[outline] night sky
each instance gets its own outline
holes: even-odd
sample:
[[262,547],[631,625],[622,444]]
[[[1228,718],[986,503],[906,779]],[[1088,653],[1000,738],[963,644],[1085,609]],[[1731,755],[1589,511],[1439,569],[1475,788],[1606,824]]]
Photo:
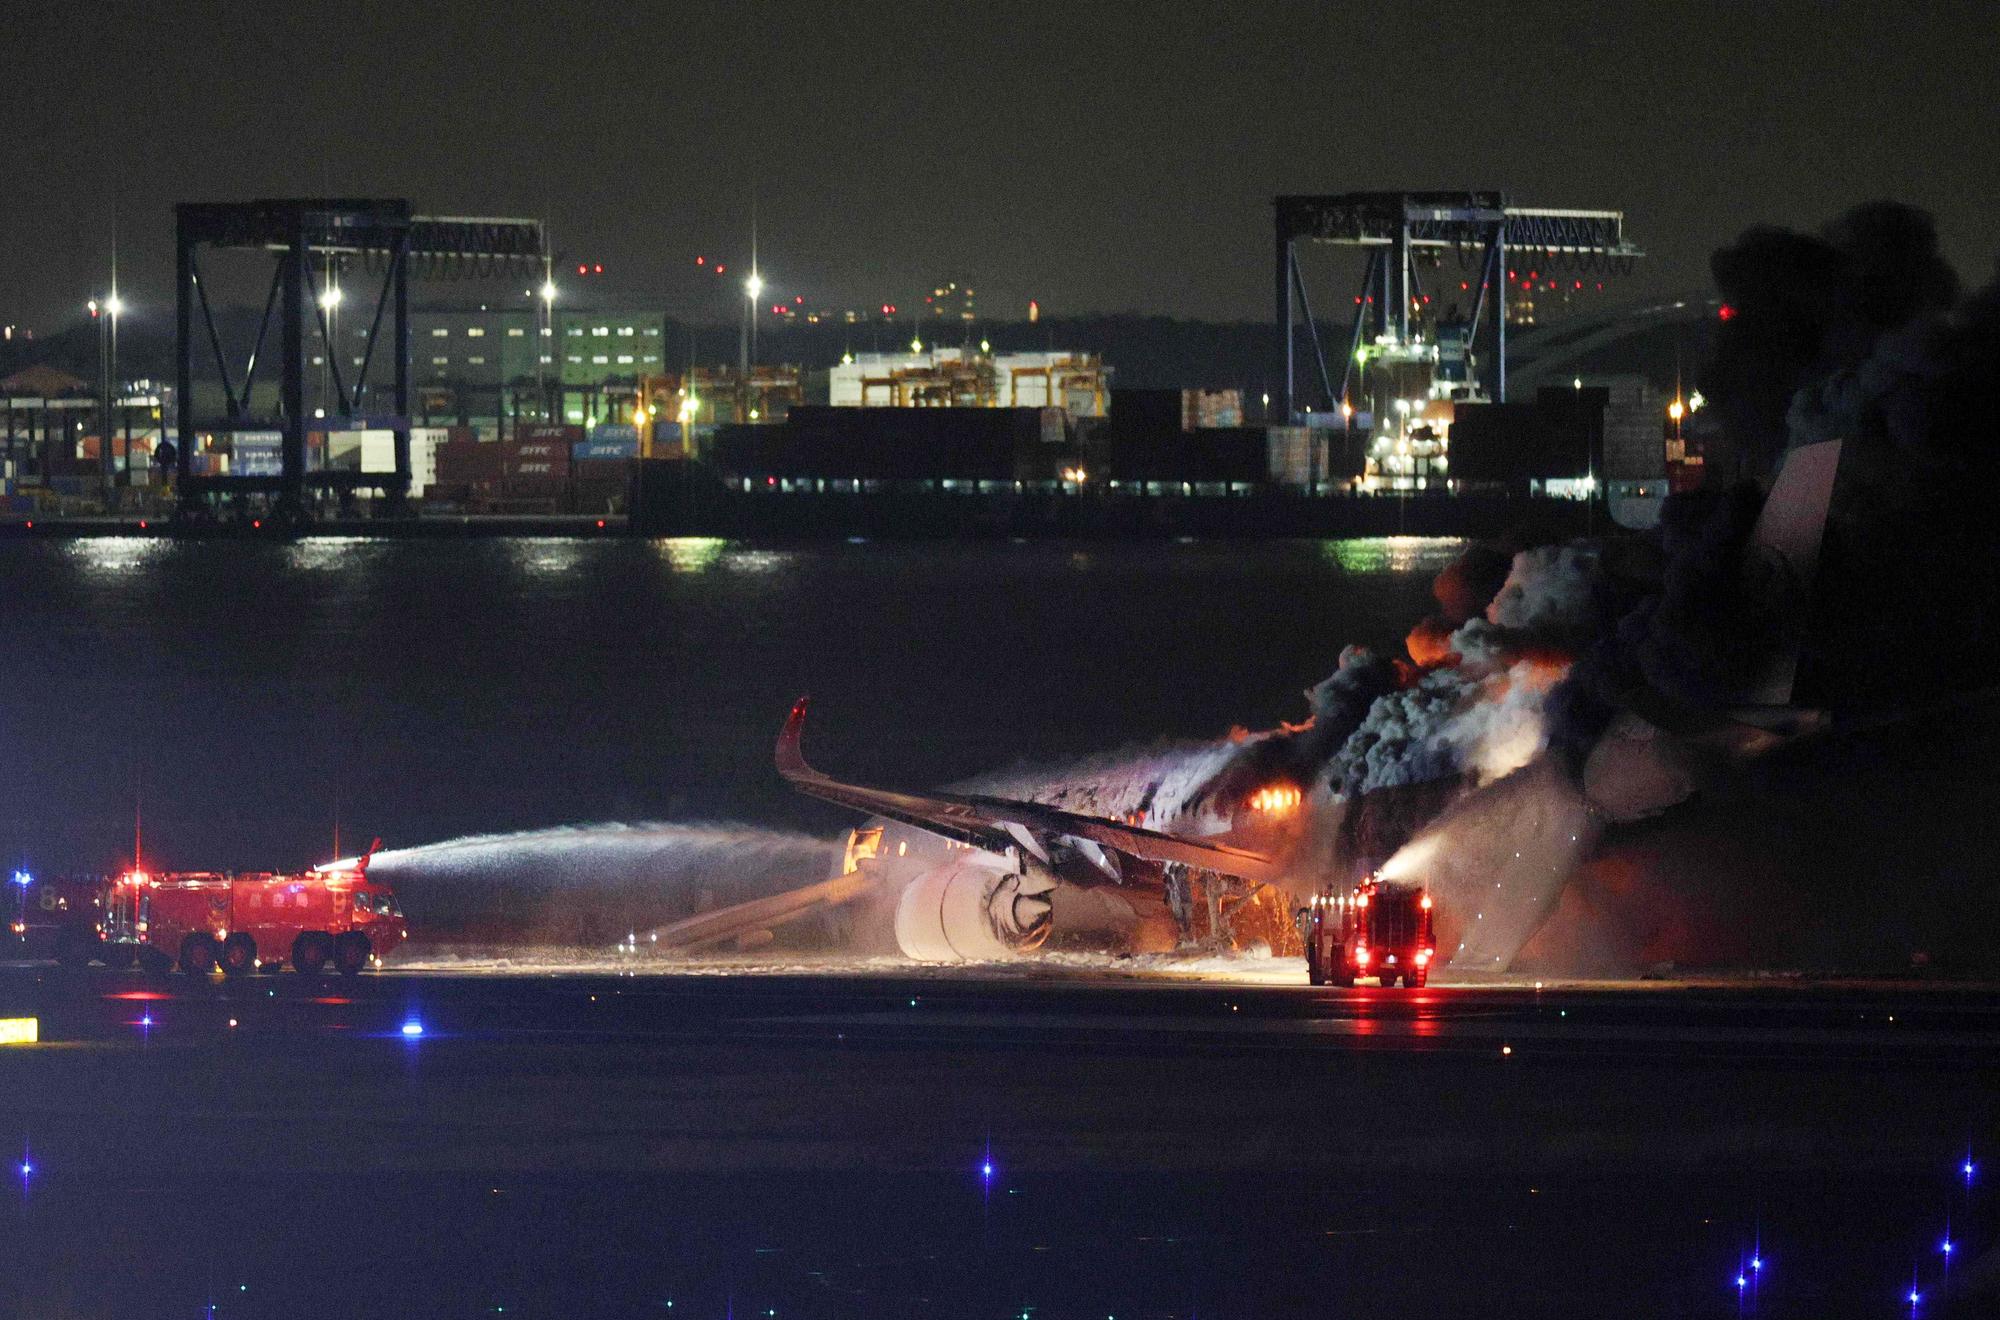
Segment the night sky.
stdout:
[[1991,217],[2000,198],[2000,100],[1992,92],[2000,29],[1989,4],[1254,4],[662,5],[628,4],[73,5],[48,7],[7,26],[0,321],[56,330],[107,280],[116,206],[123,290],[137,317],[165,315],[174,201],[324,193],[407,195],[432,214],[547,215],[560,254],[606,265],[601,291],[697,318],[730,319],[737,304],[693,258],[747,259],[753,185],[759,199],[762,262],[773,294],[831,308],[909,302],[942,277],[971,283],[985,317],[1018,319],[1032,296],[1051,314],[1134,311],[1235,320],[1268,315],[1269,197],[1282,191],[1503,187],[1517,203],[1624,209],[1630,235],[1654,254],[1621,290],[1633,297],[1706,288],[1708,252],[1753,221],[1814,226],[1855,201],[1892,195],[1935,211],[1948,255],[1974,283],[1992,270]]

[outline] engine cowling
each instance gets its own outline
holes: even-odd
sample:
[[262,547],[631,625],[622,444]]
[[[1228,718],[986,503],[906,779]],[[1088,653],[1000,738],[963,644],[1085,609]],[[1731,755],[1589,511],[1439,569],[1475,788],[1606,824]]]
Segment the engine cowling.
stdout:
[[1060,881],[1037,866],[1017,867],[1009,860],[985,852],[970,852],[921,874],[903,889],[896,908],[895,933],[904,956],[919,960],[945,962],[1000,960],[1035,950],[1048,939],[1052,926],[1051,893]]

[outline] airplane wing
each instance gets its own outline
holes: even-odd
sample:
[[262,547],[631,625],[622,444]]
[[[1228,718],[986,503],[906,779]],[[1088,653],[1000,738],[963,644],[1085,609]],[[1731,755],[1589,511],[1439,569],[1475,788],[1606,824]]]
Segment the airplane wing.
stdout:
[[1270,856],[1238,847],[1188,838],[1018,800],[937,792],[922,795],[841,783],[812,768],[804,759],[800,744],[809,700],[802,697],[793,707],[778,740],[775,755],[778,772],[789,782],[809,795],[919,828],[998,854],[1015,845],[1047,864],[1051,843],[1075,848],[1115,878],[1116,869],[1103,854],[1106,850],[1154,862],[1179,864],[1256,881],[1277,879],[1278,867]]

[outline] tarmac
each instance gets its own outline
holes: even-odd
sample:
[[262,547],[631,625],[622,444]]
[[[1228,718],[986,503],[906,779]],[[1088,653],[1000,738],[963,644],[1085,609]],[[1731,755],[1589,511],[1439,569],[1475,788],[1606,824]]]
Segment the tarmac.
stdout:
[[[25,1156],[12,1223],[31,1263],[0,1285],[0,1307],[79,1314],[197,1314],[219,1287],[218,1314],[666,1314],[903,1315],[1307,1315],[1400,1309],[1416,1314],[1735,1314],[1734,1276],[1751,1249],[1773,1255],[1758,1314],[1880,1314],[1917,1269],[1939,1302],[1981,1314],[1967,1288],[1992,1275],[1992,1216],[1980,1185],[1956,1174],[2000,1137],[2000,990],[1982,986],[1756,981],[1634,986],[1516,984],[1337,990],[1192,977],[848,971],[687,974],[647,963],[616,970],[466,968],[306,979],[290,972],[231,981],[33,967],[0,968],[0,1016],[36,1016],[42,1043],[0,1049],[0,1146],[18,1138]],[[1956,1279],[1930,1281],[1945,1215],[1964,1241]]]

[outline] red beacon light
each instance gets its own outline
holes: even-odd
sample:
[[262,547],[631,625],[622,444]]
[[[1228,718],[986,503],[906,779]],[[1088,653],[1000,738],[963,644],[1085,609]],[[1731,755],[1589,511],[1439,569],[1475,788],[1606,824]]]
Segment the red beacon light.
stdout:
[[1718,319],[1725,322],[1735,319],[1738,314],[1737,309],[1726,303],[1720,306],[1718,310]]

